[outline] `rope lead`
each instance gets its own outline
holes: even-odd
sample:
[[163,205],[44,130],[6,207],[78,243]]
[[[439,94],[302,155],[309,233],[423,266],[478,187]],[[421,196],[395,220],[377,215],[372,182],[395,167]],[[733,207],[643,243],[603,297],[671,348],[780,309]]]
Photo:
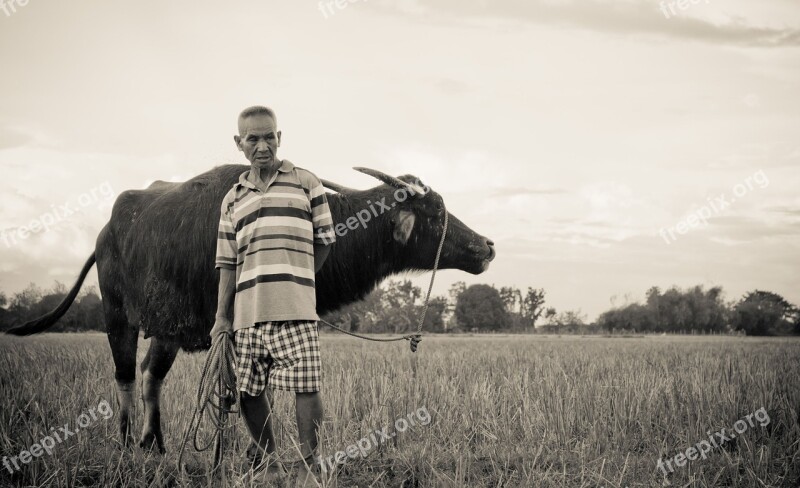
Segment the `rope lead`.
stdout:
[[435,257],[431,278],[424,303],[423,310],[418,322],[416,334],[411,334],[395,338],[378,338],[370,337],[351,332],[337,326],[321,319],[319,321],[328,326],[341,332],[351,336],[370,341],[379,342],[391,342],[403,340],[409,340],[411,352],[416,352],[419,343],[422,339],[422,328],[428,311],[430,298],[444,243],[449,222],[447,209],[443,207],[444,209],[444,217],[443,230]]
[[[234,344],[230,334],[222,333],[217,335],[207,356],[204,365],[197,394],[195,408],[189,425],[185,432],[178,460],[178,470],[183,473],[183,454],[190,438],[192,438],[194,449],[198,452],[207,451],[213,444],[215,448],[213,468],[215,471],[221,464],[225,430],[231,430],[235,425],[235,421],[228,423],[228,414],[239,412],[230,408],[238,402],[238,393],[234,368],[235,360]],[[202,421],[206,414],[214,427],[214,433],[209,442],[204,446],[200,445],[199,432]]]

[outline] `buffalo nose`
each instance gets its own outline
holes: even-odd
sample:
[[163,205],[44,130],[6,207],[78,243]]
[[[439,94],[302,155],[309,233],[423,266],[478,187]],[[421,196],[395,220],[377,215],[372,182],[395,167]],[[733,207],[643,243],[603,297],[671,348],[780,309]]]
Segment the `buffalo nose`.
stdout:
[[494,242],[490,239],[486,239],[486,244],[491,247],[495,246],[494,245]]

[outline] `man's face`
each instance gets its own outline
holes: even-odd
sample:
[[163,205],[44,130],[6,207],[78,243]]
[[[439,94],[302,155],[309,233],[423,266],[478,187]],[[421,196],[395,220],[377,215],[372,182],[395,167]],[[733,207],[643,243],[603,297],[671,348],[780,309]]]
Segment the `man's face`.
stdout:
[[233,136],[237,146],[245,155],[253,167],[260,169],[277,169],[280,165],[277,155],[277,150],[280,145],[281,132],[277,130],[275,122],[272,117],[265,115],[258,115],[244,118],[239,124],[239,135]]

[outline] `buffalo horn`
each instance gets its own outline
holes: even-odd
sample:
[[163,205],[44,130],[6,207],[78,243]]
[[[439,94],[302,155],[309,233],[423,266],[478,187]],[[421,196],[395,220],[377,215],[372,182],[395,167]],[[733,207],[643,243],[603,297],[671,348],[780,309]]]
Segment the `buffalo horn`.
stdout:
[[323,186],[336,192],[342,194],[346,194],[356,192],[356,190],[347,187],[324,179],[320,179]]
[[393,187],[398,188],[403,188],[407,190],[412,190],[411,186],[407,183],[393,176],[391,176],[380,171],[368,168],[360,167],[354,167],[355,170],[363,173],[373,177]]

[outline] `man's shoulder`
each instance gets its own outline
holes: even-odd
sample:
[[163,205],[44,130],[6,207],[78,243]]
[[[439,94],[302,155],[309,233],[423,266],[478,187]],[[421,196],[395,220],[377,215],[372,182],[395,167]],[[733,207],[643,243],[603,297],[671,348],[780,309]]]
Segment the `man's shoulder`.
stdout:
[[238,192],[238,188],[240,185],[238,181],[232,185],[226,193],[223,198],[221,203],[222,208],[227,208],[235,203],[237,196]]
[[321,185],[320,179],[311,171],[309,170],[295,165],[294,168],[296,174],[300,182],[306,189],[310,190],[317,186]]
[[236,197],[237,187],[238,183],[236,183],[228,190],[223,198],[223,202],[228,203],[232,202],[234,201]]

